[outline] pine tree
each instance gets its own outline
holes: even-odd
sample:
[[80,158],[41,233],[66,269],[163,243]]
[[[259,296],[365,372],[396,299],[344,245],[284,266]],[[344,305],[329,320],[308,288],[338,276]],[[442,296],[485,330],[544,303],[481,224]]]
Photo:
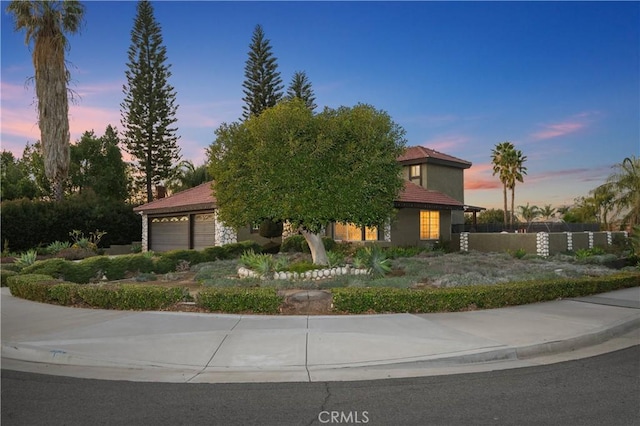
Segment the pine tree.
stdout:
[[277,70],[277,60],[273,55],[271,51],[270,41],[265,38],[264,32],[261,26],[257,25],[255,28],[250,46],[249,56],[245,65],[245,80],[243,83],[245,97],[242,100],[247,104],[243,106],[243,119],[247,119],[251,116],[256,116],[266,109],[275,106],[283,97],[282,89],[283,89],[282,81],[280,74]]
[[304,101],[305,105],[312,111],[318,106],[315,103],[315,98],[311,83],[304,71],[296,71],[294,74],[290,84],[287,90],[287,99],[299,98]]
[[148,202],[153,201],[153,186],[161,184],[170,179],[175,170],[174,164],[179,162],[181,156],[177,142],[176,113],[177,109],[175,89],[167,82],[171,75],[170,65],[166,64],[167,56],[159,24],[155,20],[151,3],[146,0],[141,0],[137,6],[137,13],[131,35],[131,45],[128,51],[128,69],[125,73],[128,82],[123,87],[125,98],[121,106],[124,146],[133,158],[136,171],[134,178],[134,186],[137,191],[144,191]]

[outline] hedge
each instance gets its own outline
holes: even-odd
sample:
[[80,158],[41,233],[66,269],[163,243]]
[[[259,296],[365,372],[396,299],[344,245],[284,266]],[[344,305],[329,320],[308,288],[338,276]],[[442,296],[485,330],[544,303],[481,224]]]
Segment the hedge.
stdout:
[[18,272],[11,270],[2,268],[1,270],[0,268],[0,286],[2,287],[6,287],[7,285],[7,280],[9,276],[13,276],[18,274]]
[[57,281],[50,276],[39,274],[14,275],[8,279],[9,286],[12,295],[37,302],[52,303],[63,305],[82,304],[93,307],[105,309],[140,310],[159,310],[175,304],[189,297],[187,289],[176,287],[171,288],[156,286],[132,285],[89,286]]
[[83,232],[86,236],[97,230],[108,232],[101,240],[100,247],[107,247],[113,244],[129,244],[140,239],[142,227],[140,215],[133,212],[133,206],[123,202],[101,200],[94,196],[75,196],[59,202],[35,201],[26,199],[2,201],[1,205],[2,215],[0,215],[1,243],[7,242],[11,251],[19,252],[38,247],[45,246],[55,241],[70,241],[69,232],[77,229]]
[[245,312],[268,314],[278,314],[283,298],[279,296],[274,288],[245,288],[232,287],[228,288],[208,288],[200,291],[196,298],[196,305],[212,312],[237,313],[247,313]]
[[399,312],[410,313],[450,312],[472,309],[487,309],[534,303],[562,298],[577,297],[631,287],[640,285],[640,275],[631,273],[596,277],[554,280],[539,282],[527,282],[503,284],[487,286],[471,286],[436,289],[358,288],[332,288],[334,310],[338,312],[357,314],[364,313],[380,313]]

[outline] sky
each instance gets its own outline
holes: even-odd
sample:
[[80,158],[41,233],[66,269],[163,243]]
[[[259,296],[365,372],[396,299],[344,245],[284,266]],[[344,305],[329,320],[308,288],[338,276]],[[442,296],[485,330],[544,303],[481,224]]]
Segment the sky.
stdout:
[[[365,103],[387,112],[406,132],[407,146],[421,145],[472,162],[472,167],[465,171],[465,204],[502,209],[502,185],[492,173],[491,150],[499,142],[510,141],[527,157],[525,182],[517,185],[515,205],[564,206],[601,184],[623,158],[640,154],[640,2],[258,2],[154,1],[155,18],[160,24],[172,75],[168,81],[177,90],[179,143],[183,158],[197,165],[206,163],[205,150],[215,138],[214,131],[221,123],[236,121],[242,116],[244,69],[254,28],[260,23],[269,39],[285,88],[296,71],[306,72],[315,93],[318,110]],[[120,109],[136,1],[87,1],[82,32],[69,37],[70,50],[66,53],[76,99],[69,112],[72,144],[84,131],[93,130],[100,137],[109,123],[122,129]],[[26,144],[39,140],[34,85],[28,79],[34,75],[30,49],[24,44],[24,32],[14,33],[12,17],[5,12],[8,2],[2,0],[1,37],[1,147],[20,157]]]

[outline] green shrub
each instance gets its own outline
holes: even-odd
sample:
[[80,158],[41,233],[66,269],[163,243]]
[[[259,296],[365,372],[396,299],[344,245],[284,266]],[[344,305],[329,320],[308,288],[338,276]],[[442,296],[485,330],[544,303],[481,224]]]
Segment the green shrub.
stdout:
[[53,258],[35,262],[33,265],[23,268],[22,273],[25,274],[40,274],[47,275],[54,278],[64,278],[69,272],[73,263],[61,258]]
[[51,303],[55,303],[60,305],[67,306],[75,304],[81,301],[78,292],[81,286],[81,285],[73,283],[66,283],[62,282],[64,283],[55,284],[48,287],[49,298]]
[[307,243],[305,239],[302,235],[292,235],[283,241],[280,248],[281,252],[304,252],[309,253],[310,251]]
[[18,272],[11,270],[7,269],[3,266],[0,270],[0,285],[1,287],[5,287],[8,285],[7,282],[8,277],[13,276],[18,274]]
[[599,277],[554,280],[539,282],[526,281],[528,282],[486,286],[476,286],[430,289],[360,288],[338,288],[332,289],[335,311],[355,314],[369,312],[374,313],[399,312],[420,313],[458,311],[468,309],[487,309],[534,303],[562,298],[577,297],[640,285],[640,274],[618,274]]
[[201,307],[213,312],[238,313],[243,313],[248,312],[266,314],[274,314],[279,312],[279,307],[283,300],[277,293],[274,288],[246,288],[233,287],[229,288],[208,288],[201,291],[196,298],[196,304]]
[[125,278],[127,272],[134,274],[145,273],[149,273],[154,271],[155,265],[153,259],[141,253],[128,255],[118,256],[110,259],[109,263],[106,268],[106,275],[109,280],[117,280]]
[[303,260],[292,263],[288,266],[287,271],[292,272],[303,273],[308,271],[320,269],[324,269],[325,266],[321,265],[317,265],[307,260]]
[[119,285],[117,286],[82,286],[78,288],[78,295],[83,302],[90,306],[105,309],[138,310],[155,310],[165,308],[185,299],[185,289],[177,287],[168,288],[156,286],[134,285]]
[[58,282],[55,279],[48,275],[38,274],[24,274],[7,277],[7,284],[13,296],[39,302],[47,303],[51,301],[48,289],[50,283]]
[[204,262],[212,262],[218,260],[222,260],[227,259],[227,253],[224,246],[216,246],[212,247],[204,248],[203,253]]
[[384,251],[388,259],[391,259],[413,257],[423,252],[429,250],[424,247],[417,247],[413,246],[409,247],[404,247],[392,246],[384,248]]
[[223,246],[225,253],[224,259],[228,259],[239,258],[245,251],[252,250],[256,253],[261,253],[261,245],[254,241],[248,240],[237,243],[228,244]]
[[271,254],[256,253],[252,250],[245,251],[240,257],[239,263],[257,273],[261,276],[265,276],[274,270],[274,265],[275,265],[273,257]]

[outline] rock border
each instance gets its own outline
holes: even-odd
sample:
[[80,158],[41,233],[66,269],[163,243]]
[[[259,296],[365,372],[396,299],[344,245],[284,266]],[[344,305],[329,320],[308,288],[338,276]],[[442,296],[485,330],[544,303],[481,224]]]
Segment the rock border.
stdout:
[[283,271],[270,273],[262,276],[256,272],[243,266],[238,268],[238,276],[241,278],[255,278],[281,280],[322,280],[344,275],[367,275],[371,272],[367,269],[359,268],[355,268],[350,265],[345,266],[330,268],[309,270],[305,272],[295,272]]

